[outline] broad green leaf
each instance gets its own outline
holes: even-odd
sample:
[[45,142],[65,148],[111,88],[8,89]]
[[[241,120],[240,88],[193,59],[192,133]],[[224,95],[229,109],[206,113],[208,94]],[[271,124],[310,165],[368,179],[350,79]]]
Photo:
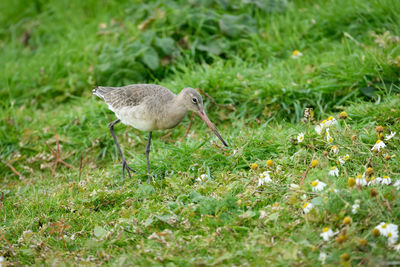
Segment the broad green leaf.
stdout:
[[238,37],[243,34],[254,33],[256,32],[256,26],[255,20],[248,15],[246,14],[239,15],[237,16],[224,14],[219,21],[219,26],[221,31],[225,34],[229,36],[234,38]]
[[218,39],[202,44],[199,44],[197,47],[198,50],[207,52],[211,54],[218,55],[219,55],[224,51],[226,46],[221,39]]
[[153,70],[157,69],[159,65],[159,58],[157,53],[154,48],[150,47],[142,54],[142,60],[144,64],[148,67]]
[[142,35],[142,38],[141,39],[144,43],[145,44],[148,46],[150,46],[152,43],[155,37],[156,36],[154,31],[149,30],[145,31]]
[[155,41],[156,46],[160,48],[166,55],[171,55],[175,49],[175,45],[174,47],[175,42],[172,38],[166,37],[164,38],[156,38]]

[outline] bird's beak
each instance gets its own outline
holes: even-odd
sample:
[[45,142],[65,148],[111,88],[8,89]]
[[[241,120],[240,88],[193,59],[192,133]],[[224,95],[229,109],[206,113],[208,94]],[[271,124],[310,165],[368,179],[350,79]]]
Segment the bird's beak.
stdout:
[[195,112],[205,121],[205,122],[208,126],[216,135],[227,148],[228,146],[228,145],[219,133],[216,128],[209,119],[204,110],[203,110]]

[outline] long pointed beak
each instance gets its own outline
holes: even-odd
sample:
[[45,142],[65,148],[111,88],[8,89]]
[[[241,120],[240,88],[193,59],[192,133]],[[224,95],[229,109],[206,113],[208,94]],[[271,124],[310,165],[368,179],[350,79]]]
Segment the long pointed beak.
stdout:
[[205,121],[205,122],[208,126],[215,134],[227,148],[228,146],[228,145],[219,133],[216,128],[209,119],[203,109],[202,111],[195,112]]

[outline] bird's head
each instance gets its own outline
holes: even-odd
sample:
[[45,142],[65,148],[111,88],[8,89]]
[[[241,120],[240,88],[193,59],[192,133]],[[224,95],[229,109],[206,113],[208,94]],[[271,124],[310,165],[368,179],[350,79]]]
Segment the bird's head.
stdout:
[[189,110],[193,111],[197,113],[198,112],[204,111],[203,102],[201,95],[194,89],[192,88],[184,88],[179,94],[182,100],[183,105]]
[[202,118],[208,126],[217,136],[225,146],[229,146],[228,145],[219,133],[216,128],[209,119],[204,110],[203,101],[201,96],[195,89],[191,88],[184,88],[180,93],[178,97],[181,99],[182,103],[187,109],[192,111],[194,112]]

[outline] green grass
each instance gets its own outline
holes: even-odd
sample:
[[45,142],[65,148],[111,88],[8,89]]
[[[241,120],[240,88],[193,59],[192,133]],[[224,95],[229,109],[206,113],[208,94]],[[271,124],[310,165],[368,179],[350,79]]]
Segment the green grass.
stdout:
[[[5,193],[0,209],[0,253],[9,265],[154,265],[179,266],[202,265],[321,265],[320,254],[325,252],[327,265],[375,265],[398,264],[400,257],[384,236],[374,237],[371,232],[382,221],[398,224],[400,217],[399,192],[392,184],[399,179],[400,85],[399,6],[395,0],[371,1],[354,0],[346,1],[154,1],[144,4],[139,1],[38,1],[4,1],[0,3],[0,120],[0,192]],[[139,171],[122,185],[120,160],[107,125],[115,117],[102,101],[90,94],[95,85],[121,85],[144,82],[162,84],[177,93],[184,87],[200,88],[221,104],[232,104],[235,110],[215,105],[208,97],[204,99],[208,115],[231,146],[225,150],[200,119],[196,118],[188,136],[184,137],[189,117],[173,130],[154,132],[151,155],[152,184],[146,184],[145,133],[120,125],[115,128],[129,165]],[[348,178],[364,173],[371,166],[376,177],[391,176],[392,186],[348,187]],[[331,144],[314,132],[314,125],[332,115],[340,122],[329,130],[335,141]],[[383,153],[370,151],[378,137],[375,127],[384,126],[384,137],[394,130],[398,134],[387,142]],[[74,168],[59,165],[54,175],[51,170],[55,159],[47,145],[54,148],[60,139],[61,157]],[[273,183],[257,187],[259,173],[270,170]],[[318,193],[311,191],[311,182],[317,179],[327,184],[326,190]],[[324,226],[338,232],[330,241],[323,241],[320,235]],[[302,120],[306,106],[314,109],[316,121]],[[327,176],[331,166],[339,166],[340,177]],[[311,213],[304,214],[303,205],[310,201],[315,207]],[[359,211],[354,215],[351,208],[357,198],[361,202]],[[350,158],[343,166],[338,163],[338,157],[348,154]],[[320,162],[317,167],[308,169],[312,157]],[[295,136],[305,132],[305,142],[298,143]],[[339,120],[340,111],[347,111],[349,119]],[[293,50],[299,50],[304,55],[293,60]],[[330,153],[332,145],[339,146],[339,155]],[[209,175],[205,182],[195,181],[202,174]],[[342,224],[346,216],[351,216],[352,225]],[[350,261],[340,260],[344,253],[350,254]],[[274,161],[273,168],[264,164],[269,158]],[[346,236],[348,240],[336,242],[338,236]],[[250,169],[252,163],[258,163],[258,169]],[[23,36],[31,36],[27,42],[22,42]],[[366,245],[360,245],[360,239],[368,240]],[[16,175],[11,166],[22,175]]]

